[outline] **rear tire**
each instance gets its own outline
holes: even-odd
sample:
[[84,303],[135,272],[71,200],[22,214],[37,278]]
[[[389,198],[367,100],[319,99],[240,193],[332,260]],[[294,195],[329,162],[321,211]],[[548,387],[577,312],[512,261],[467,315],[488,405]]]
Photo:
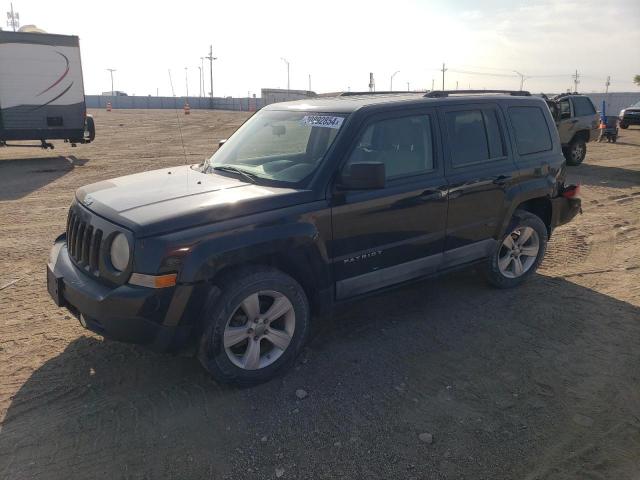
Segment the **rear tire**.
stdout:
[[582,138],[577,138],[571,141],[569,146],[564,152],[566,160],[568,165],[572,166],[576,166],[580,165],[583,161],[586,155],[587,148],[586,143]]
[[198,351],[198,357],[202,365],[217,381],[245,386],[261,383],[269,380],[291,365],[305,343],[310,328],[310,309],[304,290],[293,278],[274,268],[260,266],[240,268],[216,282],[222,291],[205,309],[202,320],[203,330]]
[[95,128],[95,123],[93,117],[88,115],[85,120],[85,142],[87,143],[91,143],[95,138],[96,131]]
[[488,260],[488,264],[485,270],[486,277],[490,284],[498,288],[512,288],[518,286],[535,273],[545,254],[548,238],[547,227],[539,217],[529,212],[522,210],[516,210],[508,227],[505,234],[501,237],[495,250]]
[[620,128],[625,129],[627,129],[629,125],[625,123],[620,123]]

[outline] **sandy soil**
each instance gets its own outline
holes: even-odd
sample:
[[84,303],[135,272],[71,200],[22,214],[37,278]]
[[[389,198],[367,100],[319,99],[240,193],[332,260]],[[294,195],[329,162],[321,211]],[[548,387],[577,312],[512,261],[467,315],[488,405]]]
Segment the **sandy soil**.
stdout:
[[[586,163],[570,170],[570,177],[583,183],[584,215],[554,233],[543,268],[526,286],[510,291],[491,290],[474,270],[410,286],[341,308],[307,347],[293,371],[265,385],[245,390],[215,385],[191,357],[154,354],[140,347],[105,341],[87,331],[48,298],[43,270],[52,240],[63,230],[68,206],[76,187],[102,179],[185,162],[174,111],[96,111],[97,141],[74,149],[59,143],[53,152],[11,148],[0,149],[0,441],[0,479],[124,478],[369,478],[640,479],[640,129],[622,130],[619,144],[590,144]],[[202,159],[244,120],[246,113],[193,111],[189,117],[179,114],[189,163]],[[298,401],[295,390],[305,388],[309,397]],[[420,441],[420,433],[432,433],[433,443]]]

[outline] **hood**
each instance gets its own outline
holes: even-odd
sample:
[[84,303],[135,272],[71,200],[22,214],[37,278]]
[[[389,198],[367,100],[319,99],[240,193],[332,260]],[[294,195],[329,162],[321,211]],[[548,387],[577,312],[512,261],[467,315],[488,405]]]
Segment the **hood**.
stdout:
[[311,191],[255,185],[226,174],[210,173],[205,174],[189,166],[176,167],[139,173],[92,184],[81,188],[76,193],[76,200],[95,213],[131,230],[139,237],[155,235],[283,207],[311,200]]

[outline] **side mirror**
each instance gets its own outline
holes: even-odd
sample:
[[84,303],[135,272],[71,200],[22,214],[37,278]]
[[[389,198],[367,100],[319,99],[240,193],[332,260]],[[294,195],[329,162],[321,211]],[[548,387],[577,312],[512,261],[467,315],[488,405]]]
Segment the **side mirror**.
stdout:
[[351,164],[347,175],[343,175],[341,180],[340,187],[347,190],[381,189],[385,187],[386,181],[385,165],[380,162],[361,162]]
[[220,141],[219,139],[219,143],[218,146],[220,147],[228,140],[226,139],[221,139]]

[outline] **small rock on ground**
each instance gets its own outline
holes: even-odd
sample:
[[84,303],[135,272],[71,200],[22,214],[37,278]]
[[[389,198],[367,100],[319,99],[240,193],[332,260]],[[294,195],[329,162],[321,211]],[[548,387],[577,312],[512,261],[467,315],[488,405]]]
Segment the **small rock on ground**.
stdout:
[[433,442],[433,435],[430,433],[424,432],[426,433],[423,433],[419,434],[419,439],[423,442],[430,444],[434,443]]
[[297,389],[295,393],[297,398],[301,400],[307,397],[308,395],[307,391],[303,389]]

